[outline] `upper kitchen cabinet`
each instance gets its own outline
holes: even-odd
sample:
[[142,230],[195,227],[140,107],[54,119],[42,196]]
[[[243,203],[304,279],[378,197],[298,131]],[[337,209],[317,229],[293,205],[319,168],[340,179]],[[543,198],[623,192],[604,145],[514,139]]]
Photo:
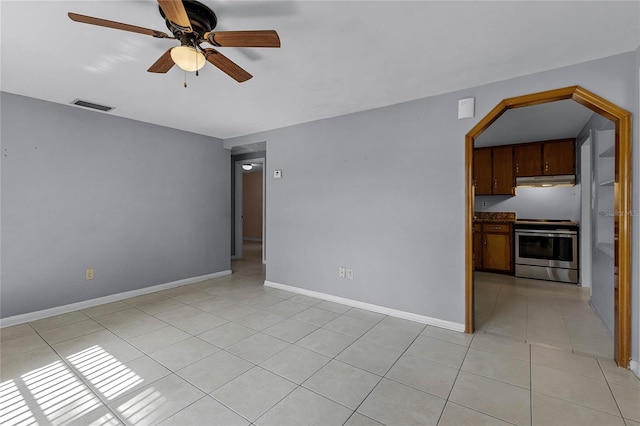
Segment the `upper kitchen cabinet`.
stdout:
[[542,169],[542,144],[536,143],[531,143],[529,144],[515,145],[513,150],[514,160],[514,173],[516,177],[529,176],[536,176],[540,174]]
[[563,139],[550,141],[514,145],[514,173],[516,177],[554,175],[574,175],[576,172],[575,149],[575,139]]
[[569,139],[565,140],[542,143],[543,161],[543,175],[574,175],[576,171],[575,139]]
[[501,147],[483,148],[474,149],[474,179],[476,187],[476,195],[515,195],[513,168],[513,150],[511,146],[499,146]]

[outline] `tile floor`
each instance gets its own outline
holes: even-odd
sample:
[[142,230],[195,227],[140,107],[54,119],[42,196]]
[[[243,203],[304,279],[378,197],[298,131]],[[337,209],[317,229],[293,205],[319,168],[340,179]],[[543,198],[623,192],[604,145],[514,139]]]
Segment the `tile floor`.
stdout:
[[610,359],[583,356],[490,332],[467,335],[262,286],[265,270],[248,249],[246,260],[234,262],[232,275],[1,329],[0,425],[56,424],[99,425],[136,424],[191,425],[504,425],[640,425],[640,381],[628,371],[617,367]]
[[500,274],[477,272],[475,276],[475,288],[476,328],[478,333],[486,332],[505,336],[529,343],[544,345],[558,349],[571,351],[577,354],[600,358],[613,359],[613,338],[589,304],[589,290],[576,285],[521,278]]

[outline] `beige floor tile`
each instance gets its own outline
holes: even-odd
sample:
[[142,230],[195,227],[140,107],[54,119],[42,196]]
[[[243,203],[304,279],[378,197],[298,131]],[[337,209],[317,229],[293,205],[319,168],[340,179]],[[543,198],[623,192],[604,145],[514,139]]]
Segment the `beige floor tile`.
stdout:
[[451,402],[449,401],[446,405],[439,422],[438,421],[438,426],[507,426],[511,424],[498,419]]
[[622,417],[609,414],[580,405],[575,404],[559,399],[535,392],[532,392],[532,417],[534,426],[565,426],[570,425],[591,426],[625,426]]
[[530,425],[530,391],[526,389],[466,372],[461,371],[453,387],[449,400],[455,403],[517,425]]
[[30,325],[36,330],[40,332],[43,331],[57,328],[74,323],[84,321],[89,317],[80,311],[74,311],[67,313],[58,315],[30,322]]
[[36,331],[27,323],[23,324],[18,325],[0,328],[0,343],[4,344],[10,340],[35,335]]
[[[4,382],[19,378],[23,375],[51,364],[62,361],[58,355],[50,346],[46,345],[34,350],[26,352],[21,352],[18,356],[6,357],[3,355],[0,364],[0,381]],[[4,346],[2,349],[4,353]]]
[[256,420],[297,387],[295,384],[260,367],[254,367],[254,368],[239,376],[211,393],[214,398],[252,422]]
[[461,332],[458,332],[434,326],[428,326],[422,331],[421,335],[433,338],[468,347],[472,341],[473,335]]
[[350,336],[320,328],[295,343],[297,345],[330,357],[334,357],[354,342],[356,339]]
[[256,333],[256,331],[247,327],[231,322],[225,324],[198,335],[199,338],[221,348],[226,348]]
[[250,422],[232,411],[209,396],[205,396],[199,400],[183,409],[177,413],[160,423],[161,426],[196,426],[209,425],[213,426],[218,425],[223,426],[248,426]]
[[342,426],[352,413],[351,410],[309,390],[299,387],[289,394],[255,422],[256,425],[261,426],[305,425]]
[[49,344],[37,334],[29,334],[29,335],[22,337],[12,339],[6,342],[2,342],[1,352],[2,359],[15,357],[28,352],[39,350],[47,349],[49,348]]
[[374,326],[376,324],[348,316],[342,315],[323,326],[324,328],[344,334],[357,338],[361,336]]
[[640,390],[635,388],[628,387],[610,383],[610,386],[616,401],[624,418],[629,419],[633,421],[640,422]]
[[357,340],[346,349],[339,354],[336,359],[346,363],[376,374],[382,376],[389,370],[402,353],[398,351],[393,350],[367,342],[361,340]]
[[529,389],[530,387],[530,363],[509,357],[478,350],[470,347],[461,369],[466,371],[489,378],[507,383]]
[[445,405],[445,400],[399,383],[383,378],[357,410],[360,413],[381,423],[389,425],[436,425]]
[[531,351],[532,363],[556,369],[578,374],[602,380],[604,377],[596,359],[578,355],[566,351],[562,351],[531,345]]
[[100,331],[52,345],[52,346],[61,356],[66,358],[90,351],[98,349],[108,353],[123,362],[130,361],[145,354],[123,339],[117,336],[108,330],[100,330]]
[[375,324],[384,319],[385,315],[383,314],[358,308],[353,308],[348,311],[344,313],[344,315],[356,318],[365,321],[371,322]]
[[301,384],[329,362],[331,358],[292,344],[291,346],[268,359],[260,364],[260,366],[297,384]]
[[381,379],[381,377],[339,361],[333,360],[320,369],[316,373],[303,383],[304,387],[324,396],[336,402],[355,410]]
[[253,364],[239,357],[224,351],[219,351],[176,372],[180,376],[206,393],[210,393],[219,387],[225,384],[254,367]]
[[154,382],[138,390],[120,398],[109,404],[110,408],[129,424],[142,425],[152,425],[157,424],[184,409],[205,396],[202,392],[179,377],[172,374]]
[[104,327],[91,319],[86,319],[79,321],[64,325],[57,328],[52,328],[39,331],[40,334],[45,341],[50,344],[54,344],[98,331],[104,329]]
[[640,379],[630,370],[624,368],[618,367],[614,361],[604,360],[597,360],[601,367],[608,382],[638,389],[640,389]]
[[343,426],[384,426],[383,424],[361,414],[356,412],[355,411]]
[[218,309],[213,312],[216,315],[227,320],[231,321],[235,321],[245,316],[259,311],[258,309],[250,306],[236,303],[236,304],[229,305]]
[[91,307],[81,310],[81,312],[89,317],[93,318],[108,314],[130,309],[132,306],[123,301],[116,301]]
[[407,350],[406,354],[437,362],[455,368],[460,368],[467,352],[468,347],[433,338],[422,335],[419,335]]
[[226,350],[255,364],[258,364],[266,360],[277,353],[280,352],[290,346],[290,344],[279,339],[260,333],[256,333],[227,348]]
[[212,329],[227,323],[227,320],[207,312],[188,306],[182,305],[181,307],[163,312],[155,315],[159,319],[192,335],[196,335]]
[[260,331],[279,323],[286,319],[285,318],[267,311],[260,310],[260,311],[255,312],[238,319],[235,322],[258,331]]
[[175,327],[167,325],[165,327],[128,339],[128,342],[147,354],[153,353],[178,342],[192,337],[187,333]]
[[290,343],[294,343],[316,330],[318,327],[311,324],[289,319],[285,319],[261,331],[262,332]]
[[605,381],[538,365],[532,364],[531,368],[532,386],[532,390],[570,402],[606,412],[615,415],[620,414],[606,381]]
[[314,306],[317,308],[340,314],[343,314],[352,309],[352,307],[347,305],[342,304],[328,301],[323,301]]
[[308,306],[303,304],[298,303],[287,300],[279,299],[281,301],[268,307],[266,310],[270,312],[283,317],[288,318],[305,310],[308,309]]
[[385,376],[387,378],[437,396],[444,399],[448,397],[458,373],[458,369],[449,367],[426,359],[412,356],[405,353],[394,365]]
[[[129,339],[166,327],[168,324],[152,316],[135,309],[140,314],[136,314],[136,318],[123,320],[113,320],[118,323],[111,325],[104,325],[107,328],[117,335],[125,339]],[[95,319],[102,324],[99,320],[105,317],[99,317]]]
[[475,334],[470,346],[475,349],[481,350],[498,354],[499,355],[508,356],[528,362],[530,359],[530,350],[529,345],[523,342],[511,339],[503,336],[499,336],[491,334]]
[[191,337],[159,350],[150,354],[151,357],[172,371],[176,371],[196,362],[220,350],[220,349],[202,340],[195,337]]
[[334,319],[339,316],[339,314],[319,309],[312,307],[298,313],[292,316],[291,319],[309,323],[317,326],[321,327],[328,323]]

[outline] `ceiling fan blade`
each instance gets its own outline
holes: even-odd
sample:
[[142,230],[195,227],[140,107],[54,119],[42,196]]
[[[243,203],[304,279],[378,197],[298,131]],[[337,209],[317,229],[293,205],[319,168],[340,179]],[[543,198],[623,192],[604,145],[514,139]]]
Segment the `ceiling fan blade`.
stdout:
[[216,50],[211,48],[204,49],[204,54],[208,62],[214,65],[238,82],[243,82],[252,78],[252,75]]
[[167,19],[179,27],[185,32],[193,32],[190,21],[183,3],[182,0],[157,0],[159,4]]
[[165,73],[169,71],[175,64],[171,57],[171,52],[172,48],[170,48],[146,71],[156,73]]
[[259,47],[280,48],[280,40],[276,31],[272,30],[258,30],[256,31],[220,31],[205,33],[204,38],[210,43],[215,46],[226,47]]
[[68,15],[71,20],[82,23],[100,26],[110,28],[127,31],[143,34],[158,38],[169,38],[173,39],[175,37],[171,37],[165,33],[160,31],[141,27],[108,20],[69,12]]

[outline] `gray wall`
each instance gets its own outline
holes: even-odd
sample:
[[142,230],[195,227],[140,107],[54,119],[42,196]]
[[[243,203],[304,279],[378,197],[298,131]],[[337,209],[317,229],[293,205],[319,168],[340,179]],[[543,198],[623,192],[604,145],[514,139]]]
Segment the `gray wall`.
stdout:
[[[1,252],[2,318],[230,269],[229,238],[230,206],[229,151],[223,148],[221,140],[147,124],[73,107],[2,93],[1,98],[2,178]],[[85,282],[85,269],[95,267],[95,280]]]
[[[465,203],[464,136],[473,126],[504,98],[578,84],[637,115],[638,104],[636,51],[603,59],[378,109],[227,140],[225,147],[267,140],[269,161],[267,177],[276,169],[283,169],[283,179],[267,178],[267,250],[270,254],[267,266],[267,280],[460,323],[464,323],[464,280],[465,258],[464,219]],[[457,121],[457,100],[465,97],[476,97],[476,117]],[[355,268],[355,280],[346,280],[338,277],[339,265]],[[634,294],[638,294],[637,255],[634,259]],[[634,330],[633,357],[638,360],[638,333]],[[638,178],[638,160],[634,157],[634,183]],[[634,135],[634,153],[639,148],[637,131]],[[637,190],[634,186],[634,206],[637,210]],[[638,232],[634,230],[634,247],[637,248]]]

